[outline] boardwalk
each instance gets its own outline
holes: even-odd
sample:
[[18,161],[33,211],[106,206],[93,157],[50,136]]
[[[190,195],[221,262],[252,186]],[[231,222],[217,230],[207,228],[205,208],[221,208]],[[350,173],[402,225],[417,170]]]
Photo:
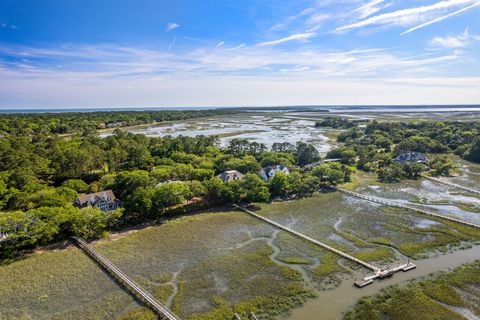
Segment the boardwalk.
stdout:
[[385,200],[380,198],[362,194],[356,192],[343,189],[339,188],[335,188],[339,191],[351,196],[376,203],[388,206],[401,208],[413,211],[432,217],[434,217],[451,222],[460,224],[462,225],[480,229],[480,225],[479,225],[454,218],[446,216],[420,209],[413,206],[405,205],[396,203],[392,201]]
[[267,223],[287,232],[297,236],[314,244],[322,248],[332,252],[344,258],[359,264],[370,270],[374,271],[376,273],[380,272],[380,269],[369,263],[361,260],[348,254],[341,251],[321,242],[278,223],[274,221],[257,214],[245,208],[241,207],[235,204],[234,207],[243,211]]
[[98,252],[83,239],[79,237],[71,237],[79,246],[82,249],[93,259],[98,263],[110,274],[118,281],[136,297],[142,301],[155,312],[162,317],[169,320],[180,320],[180,318],[174,314],[166,307],[150,294],[127,276],[111,262]]
[[425,178],[432,181],[436,182],[465,191],[479,195],[480,195],[480,190],[463,186],[447,181],[437,178],[424,175],[421,175]]
[[[250,312],[250,314],[245,318],[247,319],[254,320],[258,320],[257,316],[252,312]],[[242,320],[242,318],[236,313],[234,313],[233,319],[236,320]]]

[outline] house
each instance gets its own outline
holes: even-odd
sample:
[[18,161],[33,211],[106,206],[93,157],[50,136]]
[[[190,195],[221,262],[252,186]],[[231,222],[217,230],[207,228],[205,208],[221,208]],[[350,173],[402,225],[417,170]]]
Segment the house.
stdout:
[[406,152],[396,156],[394,159],[394,162],[401,163],[401,164],[412,163],[420,163],[426,165],[428,165],[428,160],[425,154],[418,152]]
[[289,174],[289,169],[284,165],[271,165],[273,166],[268,166],[261,169],[259,173],[260,176],[263,180],[268,181],[274,177],[278,172],[282,172],[286,174]]
[[219,175],[218,176],[223,182],[239,180],[243,179],[244,175],[238,171],[234,170],[228,170],[230,171],[225,171]]
[[73,205],[79,208],[83,208],[89,206],[96,207],[105,212],[109,212],[121,207],[122,207],[122,201],[116,198],[112,190],[108,190],[84,195],[78,197],[73,203]]

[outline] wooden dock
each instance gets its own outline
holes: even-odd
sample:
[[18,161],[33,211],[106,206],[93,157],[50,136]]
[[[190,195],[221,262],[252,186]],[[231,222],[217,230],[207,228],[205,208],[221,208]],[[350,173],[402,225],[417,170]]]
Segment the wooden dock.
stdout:
[[382,279],[391,276],[395,273],[401,271],[405,272],[416,268],[416,265],[409,261],[405,264],[401,264],[395,267],[388,266],[384,268],[379,268],[367,262],[361,260],[310,237],[293,230],[274,221],[257,214],[243,207],[236,205],[233,206],[263,221],[289,233],[293,234],[318,246],[334,253],[344,258],[359,264],[374,272],[373,275],[366,277],[359,281],[355,281],[355,285],[360,288],[372,283],[377,279]]
[[421,176],[429,180],[439,183],[455,188],[472,193],[479,195],[480,195],[480,190],[463,186],[447,181],[437,178],[424,175]]
[[401,208],[420,213],[428,216],[437,218],[451,222],[475,228],[480,229],[480,225],[468,222],[458,219],[442,215],[407,205],[395,203],[396,202],[385,200],[380,198],[362,194],[353,191],[342,189],[337,187],[336,190],[351,196],[355,197],[372,202],[388,206]]
[[290,228],[280,224],[272,220],[257,214],[243,207],[234,204],[234,207],[243,211],[267,223],[287,232],[297,236],[322,248],[332,252],[344,258],[354,262],[361,265],[370,270],[377,272],[381,269],[373,265],[341,251],[326,244],[312,238],[294,230]]
[[387,266],[387,267],[372,275],[364,277],[364,278],[360,280],[356,280],[354,283],[356,287],[362,288],[374,282],[374,280],[379,279],[384,279],[392,276],[396,273],[402,271],[402,272],[406,272],[412,270],[416,268],[416,265],[409,260],[407,263],[398,265],[399,266]]
[[161,317],[170,320],[182,320],[149,293],[127,276],[117,267],[105,257],[99,253],[83,239],[79,237],[72,237],[76,244],[90,256],[94,260],[99,264],[131,293],[138,299],[144,302],[144,303]]

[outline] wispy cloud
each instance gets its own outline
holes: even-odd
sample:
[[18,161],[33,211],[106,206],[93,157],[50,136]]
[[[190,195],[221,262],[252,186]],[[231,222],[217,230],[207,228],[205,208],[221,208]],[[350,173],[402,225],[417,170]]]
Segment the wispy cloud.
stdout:
[[286,29],[294,22],[304,17],[309,16],[315,13],[316,11],[314,7],[309,7],[302,10],[298,13],[287,17],[281,20],[283,21],[274,25],[269,29],[272,31],[277,31]]
[[234,47],[224,49],[230,51],[238,50],[245,47],[246,45],[243,43],[239,45]]
[[295,34],[282,38],[275,40],[258,43],[257,46],[274,46],[285,43],[291,41],[306,41],[311,38],[317,35],[313,32],[306,32],[308,33],[303,33]]
[[312,15],[306,20],[306,24],[309,25],[318,26],[322,24],[331,18],[331,15],[323,13],[317,13]]
[[[111,46],[71,46],[60,48],[0,47],[0,54],[11,58],[0,62],[4,71],[19,77],[36,78],[40,80],[55,75],[59,78],[81,79],[96,78],[115,78],[119,80],[125,77],[141,77],[164,76],[175,74],[221,74],[225,75],[248,74],[252,76],[269,74],[273,76],[281,70],[305,70],[304,77],[327,76],[333,75],[355,77],[415,74],[429,75],[437,73],[448,65],[462,60],[461,54],[450,54],[444,55],[433,53],[420,57],[392,53],[382,48],[359,49],[327,52],[297,48],[286,51],[272,46],[238,46],[234,48],[207,48],[187,50],[183,53],[166,50],[133,48],[109,45]],[[62,65],[62,69],[46,66],[44,61],[50,61],[52,66]],[[7,74],[0,74],[0,79],[3,75],[8,80]],[[22,61],[26,56],[28,61]]]
[[226,41],[222,41],[218,43],[215,47],[215,49],[217,49],[223,46],[225,42]]
[[456,15],[460,14],[480,5],[480,1],[478,2],[473,4],[456,11],[436,18],[411,28],[401,34],[402,35],[404,35],[412,32],[417,30],[442,21]]
[[391,5],[391,3],[384,4],[385,0],[372,0],[354,10],[354,12],[359,14],[359,19],[364,19]]
[[[468,0],[444,0],[433,4],[424,6],[399,10],[381,14],[336,28],[336,31],[345,31],[375,25],[394,25],[408,27],[416,25],[416,26],[406,31],[405,33],[411,32],[418,29],[433,23],[441,21],[447,18],[465,11],[474,7],[480,4],[480,1]],[[468,5],[468,7],[459,10],[455,12],[444,15],[445,10],[461,6],[463,5]]]
[[[0,95],[3,101],[0,105],[7,105],[8,101],[2,98],[16,99],[17,104],[34,106],[41,104],[89,105],[107,103],[111,105],[159,104],[182,105],[274,104],[282,100],[282,104],[295,103],[353,103],[388,103],[394,100],[398,103],[446,102],[444,86],[457,88],[450,95],[452,103],[469,102],[480,97],[480,83],[459,74],[455,80],[441,79],[444,74],[454,77],[452,71],[463,59],[462,54],[431,52],[424,56],[393,53],[381,48],[357,49],[342,51],[307,50],[299,48],[283,50],[274,46],[239,46],[232,51],[222,46],[216,49],[207,44],[202,48],[171,52],[157,48],[148,49],[110,45],[86,46],[67,46],[62,48],[0,47],[0,54],[11,58],[0,60]],[[440,94],[443,98],[434,101],[436,94]],[[407,91],[412,98],[406,101]],[[51,65],[47,66],[44,61],[49,61]],[[413,97],[421,98],[416,102]],[[321,100],[314,101],[314,96]],[[462,100],[453,101],[455,97]],[[86,90],[90,94],[85,97]],[[54,95],[51,88],[55,88]]]
[[169,22],[171,23],[168,23],[165,29],[166,32],[168,32],[175,29],[179,28],[181,26],[178,24],[173,22]]
[[168,51],[169,51],[175,46],[176,40],[176,35],[171,42],[168,47]]
[[467,28],[464,32],[458,35],[450,35],[443,37],[435,37],[430,41],[430,45],[434,47],[438,47],[450,49],[458,49],[465,48],[472,44],[475,41],[480,41],[480,36],[470,35]]
[[0,27],[3,28],[19,29],[18,28],[18,26],[10,24],[10,25],[6,23],[1,23]]

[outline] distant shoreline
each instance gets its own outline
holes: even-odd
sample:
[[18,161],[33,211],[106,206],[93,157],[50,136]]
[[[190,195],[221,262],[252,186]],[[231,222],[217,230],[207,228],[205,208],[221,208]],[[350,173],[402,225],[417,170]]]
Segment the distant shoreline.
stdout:
[[20,109],[8,109],[0,110],[0,114],[20,114],[43,113],[74,113],[97,112],[111,112],[136,111],[140,112],[159,111],[201,111],[208,110],[225,109],[242,111],[271,112],[277,111],[282,112],[330,112],[334,113],[341,112],[424,112],[428,111],[447,112],[460,112],[464,111],[469,112],[473,111],[480,112],[480,104],[478,105],[326,105],[292,106],[254,106],[232,107],[152,107],[98,108],[42,108]]

